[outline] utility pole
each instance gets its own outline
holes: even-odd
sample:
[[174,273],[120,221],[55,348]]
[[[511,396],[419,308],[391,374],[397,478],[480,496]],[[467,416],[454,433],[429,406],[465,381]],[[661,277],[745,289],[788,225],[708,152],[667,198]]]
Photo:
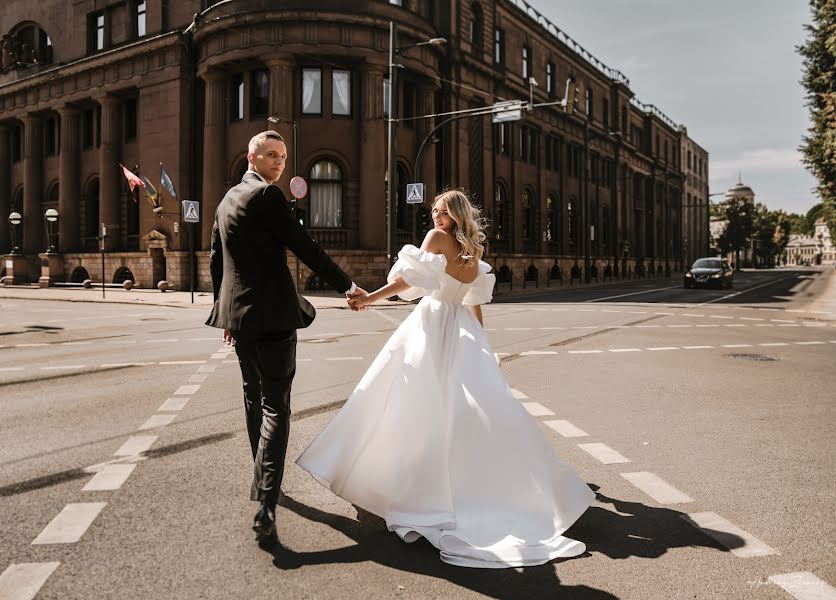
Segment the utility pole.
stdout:
[[396,190],[395,186],[396,172],[394,151],[395,137],[396,109],[398,105],[396,100],[397,90],[397,67],[394,60],[397,44],[397,25],[390,20],[390,30],[388,72],[389,82],[387,133],[387,222],[386,248],[388,267],[392,266],[395,261],[395,247],[396,243],[395,236],[397,220],[397,201],[395,196]]

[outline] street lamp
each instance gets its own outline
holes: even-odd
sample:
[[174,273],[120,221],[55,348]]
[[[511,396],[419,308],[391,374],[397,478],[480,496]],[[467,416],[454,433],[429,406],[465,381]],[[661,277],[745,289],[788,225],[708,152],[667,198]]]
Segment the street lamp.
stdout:
[[10,214],[8,218],[10,227],[11,245],[11,255],[19,254],[21,251],[18,245],[19,239],[19,234],[22,221],[22,217],[21,214],[15,211]]
[[56,253],[56,242],[58,223],[58,211],[53,208],[49,208],[44,213],[48,242],[48,247],[46,251],[47,254],[51,254]]
[[421,42],[402,47],[397,47],[397,25],[390,20],[390,32],[388,70],[389,92],[388,98],[387,141],[387,174],[386,178],[387,190],[387,229],[386,248],[388,264],[390,266],[394,263],[395,255],[395,234],[397,219],[397,203],[395,197],[396,174],[394,150],[396,116],[395,112],[397,92],[397,69],[401,66],[395,63],[395,55],[407,49],[420,46],[440,46],[448,43],[445,38],[437,37]]

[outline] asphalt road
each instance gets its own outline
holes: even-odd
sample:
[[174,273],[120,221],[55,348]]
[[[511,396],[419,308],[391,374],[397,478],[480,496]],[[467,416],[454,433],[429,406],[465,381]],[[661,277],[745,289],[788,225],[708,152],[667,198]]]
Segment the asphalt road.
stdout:
[[[217,332],[202,325],[207,308],[152,306],[0,299],[0,598],[554,598],[676,599],[681,598],[832,598],[836,577],[835,460],[836,272],[807,269],[739,273],[734,290],[684,290],[676,279],[629,281],[599,287],[540,290],[520,301],[485,306],[485,324],[507,379],[557,450],[599,492],[597,501],[566,535],[587,542],[587,555],[530,569],[476,570],[445,566],[428,543],[405,544],[376,521],[359,523],[353,507],[325,490],[289,460],[278,530],[288,550],[267,553],[256,546],[249,528],[255,506],[247,500],[252,465],[244,429],[238,366]],[[314,325],[300,334],[289,459],[294,459],[335,413],[410,306],[397,304],[359,313],[338,309],[321,310]]]

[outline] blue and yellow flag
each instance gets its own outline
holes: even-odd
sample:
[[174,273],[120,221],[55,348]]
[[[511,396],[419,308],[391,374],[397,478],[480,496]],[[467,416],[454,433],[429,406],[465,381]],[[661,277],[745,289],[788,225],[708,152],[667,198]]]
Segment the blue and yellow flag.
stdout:
[[160,163],[160,179],[161,185],[172,198],[176,200],[177,196],[175,188],[173,183],[171,179],[165,170],[162,163]]

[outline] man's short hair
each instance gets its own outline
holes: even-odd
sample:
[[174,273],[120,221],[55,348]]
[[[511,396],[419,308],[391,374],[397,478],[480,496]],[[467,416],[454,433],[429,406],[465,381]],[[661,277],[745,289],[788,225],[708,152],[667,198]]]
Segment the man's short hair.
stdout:
[[274,139],[281,142],[284,142],[284,138],[275,130],[268,130],[259,133],[252,137],[248,145],[248,154],[255,154],[260,146],[268,139]]

